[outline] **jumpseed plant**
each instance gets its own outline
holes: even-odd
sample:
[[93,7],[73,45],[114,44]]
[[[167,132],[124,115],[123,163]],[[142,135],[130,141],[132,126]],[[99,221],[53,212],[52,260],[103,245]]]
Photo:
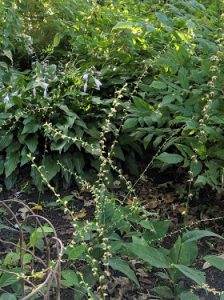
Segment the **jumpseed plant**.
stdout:
[[[111,275],[115,271],[121,272],[140,288],[140,284],[134,270],[129,261],[136,260],[150,273],[153,269],[158,269],[157,276],[166,281],[166,285],[161,285],[151,290],[165,299],[199,299],[193,291],[197,289],[204,289],[208,292],[219,294],[222,298],[222,292],[213,289],[206,285],[204,273],[192,267],[195,263],[198,253],[197,241],[202,238],[209,237],[223,239],[223,237],[206,230],[190,230],[202,223],[211,222],[211,219],[195,222],[172,233],[168,233],[170,221],[159,221],[158,217],[145,210],[140,201],[136,196],[134,185],[128,181],[119,168],[113,165],[112,153],[116,140],[108,150],[106,144],[106,135],[113,122],[112,118],[121,102],[122,93],[126,92],[126,84],[117,94],[116,98],[113,102],[109,115],[102,129],[100,143],[100,170],[95,184],[90,183],[81,176],[67,168],[60,162],[57,163],[63,170],[75,178],[81,188],[91,194],[95,204],[94,216],[84,221],[80,221],[76,213],[72,208],[72,197],[60,197],[47,178],[43,168],[36,165],[34,158],[30,157],[34,167],[40,175],[43,181],[55,195],[58,203],[64,207],[64,211],[70,218],[74,228],[73,240],[66,246],[63,259],[64,267],[62,274],[62,286],[73,290],[76,299],[82,299],[86,297],[93,299],[106,299],[110,294]],[[108,189],[109,182],[107,164],[118,173],[119,178],[127,184],[127,194],[123,197],[130,200],[128,205],[123,201],[119,200]],[[163,240],[174,235],[179,235],[171,249],[165,249],[162,245]],[[158,156],[174,136],[172,134],[160,148],[153,160]],[[186,277],[196,284],[187,286],[183,283]],[[143,172],[140,179],[151,166],[151,162]],[[60,135],[61,138],[70,139],[70,137]],[[208,256],[204,258],[214,264]],[[122,126],[117,129],[117,137]]]

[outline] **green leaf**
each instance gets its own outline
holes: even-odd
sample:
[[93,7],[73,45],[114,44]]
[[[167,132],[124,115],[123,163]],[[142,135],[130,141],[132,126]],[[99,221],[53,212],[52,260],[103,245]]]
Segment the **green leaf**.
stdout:
[[178,264],[174,265],[176,269],[177,269],[183,274],[187,277],[194,281],[201,286],[201,285],[205,284],[206,278],[205,279],[205,274],[202,272],[192,268],[190,268],[186,266]]
[[172,290],[169,287],[165,286],[160,286],[153,288],[150,290],[154,292],[165,299],[173,299],[174,297]]
[[0,280],[0,288],[4,288],[5,287],[13,284],[18,281],[17,277],[16,275],[7,273],[7,271],[6,271],[1,275]]
[[16,296],[14,294],[8,293],[4,293],[0,296],[0,300],[17,300]]
[[84,245],[79,245],[75,247],[70,250],[68,255],[68,259],[71,260],[75,260],[81,257],[81,256],[84,252],[86,248]]
[[58,46],[60,43],[62,37],[61,33],[56,33],[55,37],[54,35],[53,43],[52,47],[54,48]]
[[152,222],[146,220],[142,220],[140,223],[140,227],[141,226],[146,229],[151,230],[149,231],[155,232],[155,229]]
[[138,119],[136,118],[130,118],[126,120],[125,121],[123,125],[123,130],[131,129],[131,128],[135,127],[138,123]]
[[192,230],[194,231],[189,231],[183,234],[182,239],[184,241],[189,242],[198,240],[205,237],[216,237],[221,239],[224,240],[224,238],[221,236],[215,233],[205,230]]
[[30,264],[33,258],[33,256],[31,254],[27,253],[25,253],[23,257],[23,264],[25,265]]
[[200,298],[196,295],[191,292],[184,292],[180,294],[180,300],[200,300]]
[[26,137],[25,140],[26,141],[24,141],[28,148],[31,153],[34,153],[36,149],[38,144],[38,140],[36,136],[34,135],[30,135]]
[[157,11],[156,16],[161,23],[169,27],[172,27],[172,24],[168,18],[164,13],[160,13],[158,12]]
[[179,259],[178,263],[184,265],[189,266],[193,264],[193,261],[194,263],[196,259],[198,254],[198,250],[197,243],[196,241],[190,241],[192,242],[185,241],[187,242],[182,243],[179,255]]
[[151,87],[155,89],[162,90],[166,89],[167,88],[167,84],[162,81],[153,81],[150,86]]
[[63,270],[62,273],[62,278],[61,282],[63,286],[68,287],[75,286],[79,286],[79,281],[77,276],[75,272],[76,271],[74,271],[70,269],[66,269],[68,270]]
[[44,231],[45,235],[47,233],[53,233],[54,232],[53,228],[48,225],[45,225],[41,227],[38,227],[36,230],[37,233],[41,233],[41,235]]
[[128,22],[119,22],[112,28],[112,32],[114,30],[119,30],[124,29],[125,31],[125,29],[129,30],[133,30],[137,28],[141,28],[141,27],[140,23],[130,22],[126,21]]
[[207,184],[208,182],[206,176],[200,175],[199,175],[196,180],[194,184],[196,185],[194,186],[203,186]]
[[170,266],[167,259],[161,252],[156,249],[149,246],[139,245],[140,244],[129,243],[131,244],[126,244],[125,247],[136,256],[144,261],[148,263],[152,266],[159,268],[169,268]]
[[3,55],[7,57],[11,62],[12,64],[13,62],[13,58],[12,53],[10,49],[5,49],[7,50],[3,50]]
[[192,171],[193,177],[194,177],[198,176],[202,170],[203,167],[201,162],[197,161],[198,162],[192,161],[191,160],[190,169],[191,173]]
[[40,250],[42,251],[44,247],[44,243],[42,238],[43,234],[39,232],[38,233],[36,229],[30,236],[30,243],[31,247],[35,248],[35,247]]
[[83,171],[83,169],[85,165],[85,161],[82,154],[80,153],[75,153],[74,152],[73,157],[74,166],[78,174],[81,174]]
[[67,141],[65,140],[60,140],[56,141],[53,141],[51,144],[50,149],[53,151],[59,151],[57,152],[61,153],[64,147],[67,143]]
[[29,117],[23,121],[24,126],[21,134],[32,133],[33,133],[37,132],[40,127],[40,124],[31,116]]
[[10,176],[16,168],[20,160],[20,154],[17,150],[17,152],[11,152],[7,153],[6,160],[4,164],[5,170],[5,174],[6,178]]
[[144,148],[146,149],[151,141],[154,135],[155,134],[149,134],[145,136],[143,142]]
[[3,263],[3,265],[8,266],[12,266],[17,264],[20,258],[20,257],[19,253],[11,252],[9,252],[5,257]]
[[20,167],[21,167],[26,164],[26,163],[30,161],[30,158],[28,157],[29,151],[27,147],[28,146],[24,146],[21,151]]
[[166,234],[171,224],[172,223],[168,220],[164,220],[162,221],[152,221],[152,224],[155,230],[154,231],[148,231],[144,234],[144,238],[150,243],[152,241],[157,240],[161,238],[165,237]]
[[224,271],[224,257],[217,256],[213,255],[208,255],[203,258],[211,265],[222,271]]
[[13,134],[8,134],[10,135],[2,133],[2,137],[0,139],[0,151],[4,149],[9,146],[13,139]]
[[135,282],[138,287],[140,287],[138,280],[134,272],[130,267],[127,262],[117,257],[114,257],[109,259],[109,265],[115,270],[119,271],[123,273],[134,282]]
[[50,155],[46,156],[45,156],[42,162],[44,166],[44,173],[48,181],[49,181],[59,172],[60,168],[61,167],[57,164],[57,160],[55,159]]
[[189,88],[188,72],[185,68],[181,67],[179,70],[178,75],[178,79],[182,87],[182,88],[187,89]]
[[183,157],[181,155],[177,154],[173,154],[165,152],[164,152],[158,156],[157,155],[157,159],[165,163],[170,164],[177,164],[183,161]]
[[188,242],[184,242],[184,244],[179,236],[174,245],[170,251],[169,256],[171,259],[173,263],[180,264],[188,266],[192,265],[192,263],[196,260],[198,253],[197,241]]

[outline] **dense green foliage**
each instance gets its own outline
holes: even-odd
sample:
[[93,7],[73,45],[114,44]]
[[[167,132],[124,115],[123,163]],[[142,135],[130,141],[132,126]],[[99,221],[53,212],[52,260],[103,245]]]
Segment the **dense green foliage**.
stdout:
[[[0,40],[0,176],[7,189],[11,189],[24,174],[25,185],[34,184],[41,192],[46,185],[58,200],[52,205],[61,207],[74,229],[72,238],[66,246],[62,260],[61,287],[73,289],[75,299],[107,299],[111,274],[118,272],[127,277],[139,288],[140,284],[133,261],[138,263],[146,274],[153,271],[162,284],[149,291],[167,299],[199,299],[194,290],[207,289],[204,271],[196,269],[195,263],[198,256],[198,241],[203,237],[223,240],[222,236],[206,230],[189,230],[201,222],[171,232],[171,222],[160,220],[158,216],[147,211],[136,196],[135,187],[124,174],[136,175],[139,181],[145,173],[139,172],[139,162],[147,165],[145,171],[152,167],[162,170],[171,167],[176,171],[185,171],[188,188],[187,202],[193,197],[192,189],[207,186],[222,192],[224,171],[223,136],[224,112],[223,83],[224,53],[222,1],[172,0],[168,1],[110,0],[65,0],[0,0],[0,26],[2,34]],[[41,217],[29,210],[15,214],[2,202],[0,212],[0,229],[17,231],[19,238],[12,246],[13,250],[0,260],[0,299],[21,299],[22,295],[33,291],[32,280],[38,285],[60,261],[52,258],[47,259],[47,267],[40,270],[36,267],[37,255],[51,250],[51,244],[46,242],[45,238],[60,242],[50,236],[55,232],[50,223],[40,225],[37,221]],[[75,180],[80,190],[91,194],[94,210],[93,215],[86,219],[85,211],[78,212],[74,195],[60,196],[57,187],[67,187]],[[117,198],[108,187],[113,187],[115,175],[120,185],[124,183],[128,189],[122,200]],[[220,270],[224,270],[223,258],[208,254],[203,259]],[[44,293],[59,282],[52,277],[50,284],[41,288]],[[166,237],[174,237],[169,247],[164,246],[163,242]],[[29,212],[36,221],[27,227]],[[17,226],[10,221],[10,212]],[[38,299],[38,292],[29,298]],[[223,299],[223,292],[217,292],[219,296]],[[186,285],[186,277],[190,283]]]
[[[208,184],[218,189],[222,188],[223,168],[223,132],[220,126],[223,122],[223,99],[222,95],[223,67],[223,51],[221,6],[218,1],[170,1],[161,5],[156,1],[92,1],[1,1],[1,30],[3,34],[0,41],[1,57],[0,71],[1,85],[1,113],[0,172],[4,174],[6,186],[10,188],[15,182],[20,168],[30,163],[27,155],[30,151],[47,170],[49,180],[60,174],[69,185],[70,177],[57,166],[57,160],[81,174],[86,167],[99,170],[97,152],[90,149],[99,147],[99,132],[117,91],[127,84],[109,132],[109,140],[113,140],[125,109],[128,109],[128,114],[113,154],[119,164],[125,163],[130,172],[137,175],[138,171],[136,160],[140,158],[146,160],[163,145],[162,153],[155,162],[154,166],[165,167],[176,164],[190,171],[189,176],[198,187]],[[88,144],[76,140],[75,145],[55,133],[54,129],[70,137],[77,137]],[[37,174],[32,174],[35,184],[40,187],[40,181]],[[131,97],[132,106],[127,105]],[[169,142],[163,143],[170,136]]]

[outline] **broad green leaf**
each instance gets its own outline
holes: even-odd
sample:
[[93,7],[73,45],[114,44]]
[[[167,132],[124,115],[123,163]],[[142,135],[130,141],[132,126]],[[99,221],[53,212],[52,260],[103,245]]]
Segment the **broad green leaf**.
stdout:
[[172,24],[168,18],[164,13],[157,12],[156,15],[156,16],[161,23],[169,27],[172,27]]
[[18,280],[16,275],[7,273],[7,271],[6,271],[1,275],[0,280],[0,288],[3,288],[13,284],[17,282]]
[[224,257],[222,257],[214,255],[208,255],[203,258],[211,265],[222,271],[224,271]]
[[200,300],[200,298],[196,295],[191,292],[184,292],[180,294],[180,300]]
[[85,161],[82,154],[80,153],[74,153],[73,160],[75,168],[79,175],[80,174],[83,172],[83,169],[85,165]]
[[120,146],[116,144],[113,151],[113,156],[120,159],[120,160],[125,161],[125,157],[121,147]]
[[53,46],[52,44],[53,48],[57,47],[60,43],[62,37],[61,33],[56,33],[56,35],[54,37],[53,42]]
[[37,136],[33,135],[30,135],[26,137],[25,140],[25,144],[26,144],[28,148],[31,153],[34,153],[37,148],[38,142]]
[[130,118],[126,120],[125,121],[123,125],[123,130],[131,129],[131,128],[135,127],[138,123],[138,119],[136,118]]
[[177,269],[183,274],[187,277],[189,278],[201,286],[201,285],[205,284],[206,278],[205,279],[205,274],[202,272],[192,268],[190,268],[186,266],[178,264],[174,264],[175,268]]
[[40,127],[40,124],[32,117],[28,118],[23,121],[24,125],[24,127],[21,134],[32,133],[36,133]]
[[148,146],[152,139],[154,135],[155,134],[149,134],[147,135],[146,135],[143,141],[144,148],[147,149]]
[[197,257],[198,253],[197,241],[193,241],[189,242],[187,241],[183,243],[182,242],[181,249],[179,255],[179,259],[178,263],[184,265],[188,266],[192,265],[195,261]]
[[0,151],[4,149],[9,146],[13,139],[13,134],[6,134],[2,133],[2,136],[0,138]]
[[192,265],[192,263],[196,260],[198,253],[197,241],[186,242],[182,242],[181,238],[179,236],[174,245],[170,251],[169,256],[171,259],[173,263],[180,264],[188,266]]
[[132,243],[128,244],[126,244],[125,247],[136,256],[144,261],[148,263],[152,266],[159,268],[169,268],[170,266],[168,261],[166,257],[158,250],[152,247],[148,246],[141,245]]
[[42,163],[43,163],[44,167],[44,172],[47,179],[48,180],[50,181],[59,171],[60,170],[60,166],[57,164],[57,160],[55,159],[50,155],[46,156],[45,156]]
[[140,222],[140,226],[141,226],[146,229],[151,230],[149,231],[155,232],[155,227],[154,229],[153,223],[147,220],[143,220]]
[[12,266],[17,264],[20,258],[20,257],[19,253],[13,252],[9,252],[5,257],[3,263],[3,265],[8,266]]
[[206,176],[203,175],[199,175],[194,183],[196,187],[197,186],[201,186],[199,187],[204,186],[208,183],[207,177],[206,179]]
[[26,164],[26,163],[30,161],[30,158],[28,156],[29,152],[30,152],[27,146],[24,146],[21,151],[20,167],[21,167]]
[[175,154],[165,152],[161,153],[158,157],[157,155],[157,159],[165,163],[170,164],[177,164],[183,161],[183,157],[182,156],[178,154]]
[[169,287],[165,286],[160,286],[153,288],[150,290],[154,292],[165,299],[173,299],[174,297],[174,295],[172,291]]
[[16,298],[15,294],[9,293],[4,293],[0,296],[0,300],[17,300],[17,296]]
[[81,257],[81,256],[84,252],[86,248],[84,245],[79,245],[75,247],[70,250],[68,254],[68,259],[71,260],[75,260]]
[[54,232],[53,228],[48,225],[44,225],[44,226],[37,228],[36,231],[38,233],[44,233],[42,232],[47,233],[53,233]]
[[117,257],[114,257],[109,259],[109,265],[115,270],[119,271],[123,273],[134,282],[135,282],[138,287],[140,287],[138,280],[134,272],[130,267],[127,262]]
[[27,253],[25,253],[23,257],[23,264],[25,265],[30,264],[33,258],[33,256],[31,254]]
[[166,89],[167,88],[167,84],[165,82],[161,81],[153,81],[150,86],[151,87],[155,89],[162,90]]
[[67,143],[67,141],[65,140],[57,140],[59,141],[54,141],[52,142],[50,147],[52,151],[59,151],[59,153],[61,153],[64,147]]
[[164,220],[162,221],[152,221],[152,224],[154,228],[154,232],[152,231],[147,231],[144,235],[145,240],[149,242],[150,243],[152,241],[156,241],[158,239],[165,237],[166,234],[171,224],[172,223],[168,220]]
[[187,89],[189,88],[188,72],[185,68],[184,68],[182,66],[179,70],[178,74],[178,78],[180,83],[182,87],[182,88]]
[[224,239],[223,237],[217,234],[210,231],[204,230],[192,230],[187,232],[182,235],[182,240],[186,242],[189,242],[198,240],[205,237],[216,237],[222,239]]
[[43,234],[39,232],[36,231],[38,230],[34,230],[34,231],[30,236],[30,246],[34,248],[36,248],[40,250],[43,250],[44,246],[44,242],[42,238]]
[[77,276],[75,272],[76,271],[74,271],[70,269],[66,269],[68,270],[63,270],[62,273],[62,278],[61,282],[63,286],[68,287],[75,286],[79,286],[79,281]]
[[203,166],[201,162],[197,161],[198,162],[192,161],[191,160],[190,169],[191,173],[192,171],[193,177],[194,177],[198,176],[202,170]]
[[11,62],[12,64],[13,62],[13,58],[12,53],[10,49],[7,49],[3,50],[3,55],[7,57]]
[[11,152],[7,153],[6,160],[4,165],[5,169],[5,174],[6,178],[10,176],[16,168],[20,160],[20,154],[17,150],[17,152]]

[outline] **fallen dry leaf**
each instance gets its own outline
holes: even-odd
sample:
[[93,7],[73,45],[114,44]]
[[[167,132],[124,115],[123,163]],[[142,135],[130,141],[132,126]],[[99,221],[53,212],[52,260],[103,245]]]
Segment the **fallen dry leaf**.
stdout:
[[146,204],[146,208],[151,209],[153,209],[159,206],[157,205],[159,204],[157,199],[153,199],[149,201],[148,200]]
[[26,218],[26,215],[29,211],[29,209],[25,207],[23,207],[18,210],[18,211],[20,215],[23,220]]
[[141,277],[148,277],[148,273],[147,273],[142,269],[140,268],[136,270],[136,275],[140,276]]
[[139,280],[141,282],[145,284],[149,284],[148,285],[152,284],[152,281],[149,279],[144,277],[140,277]]
[[39,204],[35,204],[31,209],[34,211],[42,211],[43,210],[43,206]]
[[162,198],[164,202],[168,204],[174,202],[175,198],[175,194],[174,193],[170,193],[170,194],[163,195],[163,196]]

